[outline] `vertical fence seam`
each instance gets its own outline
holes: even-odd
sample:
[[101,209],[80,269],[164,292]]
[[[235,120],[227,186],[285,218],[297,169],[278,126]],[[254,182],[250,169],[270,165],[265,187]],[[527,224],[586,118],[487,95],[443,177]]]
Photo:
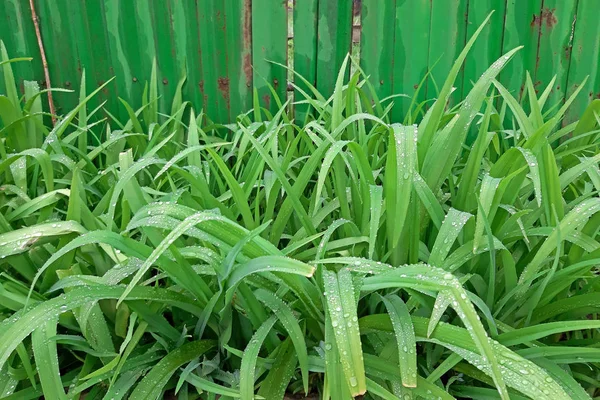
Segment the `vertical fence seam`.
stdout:
[[323,0],[318,0],[317,3],[315,15],[316,20],[315,39],[315,46],[314,69],[314,87],[318,89],[318,77],[319,75],[318,71],[319,43],[319,39],[320,17],[319,19],[320,14],[321,2]]
[[391,63],[392,63],[391,68],[392,72],[390,76],[391,82],[390,88],[391,86],[390,94],[392,95],[396,94],[395,89],[395,84],[394,73],[396,53],[395,51],[396,47],[396,40],[398,40],[397,33],[398,33],[397,14],[397,2],[398,1],[394,0],[394,22],[393,45],[391,50],[392,54]]
[[503,18],[502,33],[500,47],[500,52],[499,56],[502,56],[504,53],[504,44],[506,25],[506,20],[508,12],[508,4],[509,0],[505,0],[504,5],[505,5]]
[[430,52],[432,33],[432,26],[433,4],[433,0],[430,0],[429,24],[429,31],[427,47],[427,65],[426,76],[428,76],[424,83],[424,96],[426,100],[428,98],[429,82],[431,78]]
[[[470,0],[466,0],[465,24],[465,29],[463,38],[462,43],[462,49],[466,46],[468,36],[469,20],[469,16]],[[460,70],[461,83],[460,94],[460,98],[461,102],[464,98],[465,84],[465,71],[466,63],[463,63]]]
[[578,19],[578,15],[580,0],[577,0],[575,6],[574,21],[573,19],[571,30],[571,36],[568,43],[569,49],[569,54],[567,71],[566,75],[564,91],[564,95],[562,101],[563,104],[569,96],[568,92],[571,68],[572,58],[572,53],[573,45],[575,37],[577,20]]
[[[508,12],[508,4],[510,0],[505,0],[504,5],[504,13],[503,18],[502,33],[500,47],[500,52],[499,56],[503,55],[505,51],[504,44],[506,29],[506,23]],[[495,107],[499,107],[501,103],[501,99],[497,98],[495,102]],[[502,77],[502,73],[505,71],[501,71],[498,80]]]
[[[536,49],[536,56],[533,74],[533,85],[536,82],[540,59],[541,36],[542,34],[542,19],[544,7],[544,0],[542,0],[540,5],[539,20],[540,22],[538,28],[538,39]],[[524,91],[524,86],[522,86],[520,95],[519,96],[519,100],[523,99]],[[522,78],[525,79],[525,77]]]

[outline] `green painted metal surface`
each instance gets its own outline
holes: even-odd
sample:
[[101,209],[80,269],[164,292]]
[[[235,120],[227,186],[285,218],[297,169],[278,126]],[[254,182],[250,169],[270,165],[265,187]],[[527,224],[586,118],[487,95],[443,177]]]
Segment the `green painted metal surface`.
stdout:
[[[492,9],[495,13],[472,50],[457,80],[452,102],[456,104],[489,65],[504,53],[520,45],[524,47],[502,73],[500,79],[517,97],[521,96],[526,71],[530,72],[536,89],[541,90],[557,75],[548,103],[552,105],[561,102],[588,76],[584,89],[569,113],[570,119],[580,114],[590,100],[600,96],[600,1],[594,0],[283,0],[35,0],[53,87],[72,88],[74,93],[55,93],[59,113],[65,113],[78,102],[78,89],[85,69],[88,93],[114,76],[113,80],[89,106],[103,105],[112,114],[125,119],[126,113],[118,98],[123,98],[135,108],[141,107],[145,84],[150,80],[153,63],[156,59],[159,110],[169,111],[180,80],[186,76],[182,91],[184,100],[190,101],[215,122],[235,121],[235,116],[252,108],[254,86],[260,106],[272,112],[277,106],[269,85],[283,102],[286,97],[288,75],[284,68],[270,62],[288,64],[301,74],[326,97],[331,95],[342,60],[352,48],[353,12],[360,13],[361,26],[359,66],[370,76],[377,95],[382,98],[403,93],[412,97],[427,71],[432,73],[419,93],[418,101],[434,97],[465,42]],[[45,82],[28,0],[1,0],[0,5],[0,37],[13,57],[33,56],[33,61],[14,64],[15,75],[20,80],[37,80],[43,88]],[[393,97],[392,119],[402,122],[410,104],[410,99]],[[295,116],[304,118],[306,105],[298,105]],[[288,25],[293,24],[293,44],[288,44]],[[304,92],[309,88],[297,78],[293,81]],[[295,91],[294,100],[302,100],[301,92]]]
[[394,2],[382,2],[378,0],[363,0],[362,7],[362,25],[360,42],[361,46],[360,53],[360,65],[363,70],[369,71],[377,96],[381,99],[391,95],[393,90],[395,27],[396,20],[390,16],[395,15],[395,7]]
[[554,104],[564,98],[570,61],[570,54],[576,23],[575,17],[578,0],[545,0],[543,6],[541,17],[538,21],[540,29],[539,49],[538,53],[546,56],[536,65],[534,84],[536,91],[541,91],[547,86],[556,74],[556,80],[549,97],[549,104]]
[[[431,34],[429,46],[429,60],[428,64],[431,71],[430,78],[427,85],[427,97],[430,98],[436,97],[444,82],[455,60],[465,44],[466,40],[466,32],[467,2],[462,0],[431,0]],[[450,100],[450,105],[454,105],[460,101],[464,74],[460,73],[455,82],[456,89],[452,94]]]
[[570,56],[571,60],[569,65],[568,80],[566,87],[567,95],[570,95],[586,77],[588,78],[582,91],[584,93],[577,97],[573,105],[569,111],[567,119],[572,120],[576,119],[581,111],[586,107],[588,103],[594,99],[600,99],[600,24],[598,21],[598,4],[597,0],[579,0],[577,11],[577,19]]
[[[34,32],[34,28],[28,4],[20,0],[4,0],[0,2],[0,40],[3,40],[9,54],[13,57],[21,57],[36,56],[39,52],[35,35],[31,34],[26,34]],[[43,79],[39,73],[42,69],[41,61],[38,56],[31,62],[24,62],[13,64],[13,70],[17,78],[30,80],[39,79],[41,82]],[[0,93],[5,93],[2,80],[0,82]]]
[[429,47],[431,23],[431,0],[396,0],[395,23],[396,28],[394,50],[393,87],[393,94],[405,94],[411,98],[397,97],[394,101],[394,106],[391,117],[400,122],[408,112],[412,99],[418,89],[417,102],[426,100],[426,85],[419,87],[421,82],[427,74],[429,62]]
[[[293,26],[294,32],[301,32],[302,34],[295,35],[293,43],[293,67],[296,72],[307,80],[312,86],[316,86],[316,63],[318,15],[318,0],[305,0],[296,2],[293,12]],[[303,121],[307,109],[306,105],[300,104],[295,107],[296,117]],[[294,81],[300,90],[306,93],[310,93],[309,87],[299,79],[294,76]],[[304,100],[304,95],[297,89],[294,94],[295,101]]]
[[324,96],[328,97],[333,91],[339,70],[342,64],[344,59],[351,49],[352,23],[352,1],[325,0],[319,0],[318,11],[317,76],[317,88]]
[[477,1],[469,1],[467,15],[467,37],[471,37],[490,12],[491,9],[495,11],[479,38],[473,46],[471,56],[466,59],[464,71],[464,80],[462,90],[462,97],[466,95],[476,81],[487,68],[502,55],[502,41],[504,25],[504,19],[506,12],[506,0],[479,0]]
[[281,102],[285,102],[287,72],[284,68],[274,63],[287,64],[287,1],[261,0],[252,0],[252,24],[255,28],[252,32],[252,64],[254,68],[254,83],[262,106],[274,113],[279,108],[269,87],[271,85]]
[[513,94],[516,98],[520,98],[523,91],[526,71],[534,71],[537,63],[539,35],[540,31],[538,22],[541,12],[542,0],[530,0],[526,1],[516,0],[508,0],[506,7],[504,32],[503,33],[502,50],[503,54],[520,45],[525,47],[515,55],[513,59],[503,70],[500,76],[502,82]]

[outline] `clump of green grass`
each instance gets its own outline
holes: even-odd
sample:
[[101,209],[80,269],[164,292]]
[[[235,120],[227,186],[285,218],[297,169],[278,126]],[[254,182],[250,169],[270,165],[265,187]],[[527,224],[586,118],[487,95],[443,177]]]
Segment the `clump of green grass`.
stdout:
[[455,79],[478,31],[460,56],[436,99],[422,116],[425,104],[414,104],[405,124],[390,122],[391,99],[379,100],[359,67],[346,83],[342,72],[329,99],[312,87],[303,100],[302,121],[293,120],[286,102],[275,116],[258,107],[228,126],[210,124],[177,94],[170,117],[158,112],[154,76],[141,109],[135,111],[124,101],[129,120],[105,119],[85,104],[95,93],[80,92],[81,104],[48,129],[37,86],[26,81],[24,99],[19,98],[5,49],[0,63],[8,93],[0,98],[0,319],[0,398],[179,399],[281,399],[288,394],[306,393],[328,399],[346,399],[363,394],[370,399],[530,398],[535,399],[587,399],[597,396],[600,383],[599,310],[600,216],[598,149],[600,101],[592,102],[580,120],[562,127],[562,118],[577,92],[562,105],[545,104],[552,84],[538,96],[529,78],[522,104],[495,79],[518,49],[508,52],[484,73],[463,102],[448,110],[446,106]]

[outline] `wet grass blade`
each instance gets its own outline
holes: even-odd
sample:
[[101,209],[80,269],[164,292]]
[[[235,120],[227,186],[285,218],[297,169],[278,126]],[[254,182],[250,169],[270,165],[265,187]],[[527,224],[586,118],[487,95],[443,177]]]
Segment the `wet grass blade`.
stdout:
[[250,400],[254,399],[255,371],[258,354],[268,334],[277,320],[275,316],[271,316],[268,320],[265,321],[255,333],[249,343],[244,352],[240,369],[240,396],[242,400]]
[[349,270],[341,270],[338,274],[328,271],[323,271],[328,313],[335,336],[336,344],[347,383],[353,396],[364,394],[366,390],[366,384],[364,368],[362,357],[362,350],[358,328],[356,312],[356,301],[354,295],[354,288]]
[[56,335],[56,319],[44,323],[32,332],[32,346],[35,358],[36,368],[38,372],[44,396],[63,400],[67,399],[62,383],[59,369],[56,343],[51,338]]
[[388,311],[393,326],[398,349],[400,364],[400,373],[403,386],[408,387],[417,387],[417,368],[416,345],[414,330],[408,309],[400,297],[388,295],[382,299]]
[[[489,20],[489,16],[466,44],[433,101],[413,98],[408,115],[396,115],[396,94],[383,98],[359,61],[346,56],[331,93],[319,93],[309,80],[290,70],[297,98],[280,99],[274,84],[267,82],[275,108],[263,108],[254,88],[254,109],[222,125],[186,101],[187,86],[197,81],[184,71],[173,91],[172,102],[159,96],[172,86],[158,87],[162,67],[154,60],[138,110],[131,107],[137,99],[121,100],[122,114],[104,108],[111,100],[103,98],[93,110],[87,105],[110,81],[87,93],[89,78],[82,74],[78,104],[48,129],[41,96],[50,91],[77,97],[70,89],[41,89],[31,80],[17,86],[14,62],[1,44],[0,149],[0,398],[203,398],[284,399],[301,392],[334,400],[356,397],[449,399],[467,397],[485,398],[588,399],[597,394],[600,352],[594,348],[599,327],[594,318],[599,311],[597,266],[600,261],[600,175],[597,140],[600,133],[599,102],[593,101],[577,122],[569,108],[587,84],[573,81],[574,90],[564,102],[547,104],[559,79],[552,79],[538,95],[532,76],[526,76],[521,97],[495,80],[519,48],[508,52],[489,67],[459,103],[455,86],[468,52]],[[424,77],[418,90],[431,81],[430,94],[438,91],[435,80]],[[292,106],[311,109],[294,120]],[[304,2],[295,5],[294,14],[307,13]]]
[[131,394],[130,399],[156,399],[160,397],[167,382],[180,366],[196,358],[201,356],[215,346],[215,341],[203,340],[188,343],[169,353],[152,368],[135,388]]

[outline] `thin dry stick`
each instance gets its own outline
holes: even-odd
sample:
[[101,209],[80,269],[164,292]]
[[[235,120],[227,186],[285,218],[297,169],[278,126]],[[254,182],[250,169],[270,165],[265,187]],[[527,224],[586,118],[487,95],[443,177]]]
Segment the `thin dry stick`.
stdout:
[[[50,76],[46,57],[40,30],[39,25],[37,14],[35,10],[34,0],[29,0],[30,8],[34,25],[39,48],[43,66],[46,84],[47,89],[51,88]],[[48,91],[48,101],[53,125],[57,124],[56,123],[56,116],[55,108],[51,91]]]

